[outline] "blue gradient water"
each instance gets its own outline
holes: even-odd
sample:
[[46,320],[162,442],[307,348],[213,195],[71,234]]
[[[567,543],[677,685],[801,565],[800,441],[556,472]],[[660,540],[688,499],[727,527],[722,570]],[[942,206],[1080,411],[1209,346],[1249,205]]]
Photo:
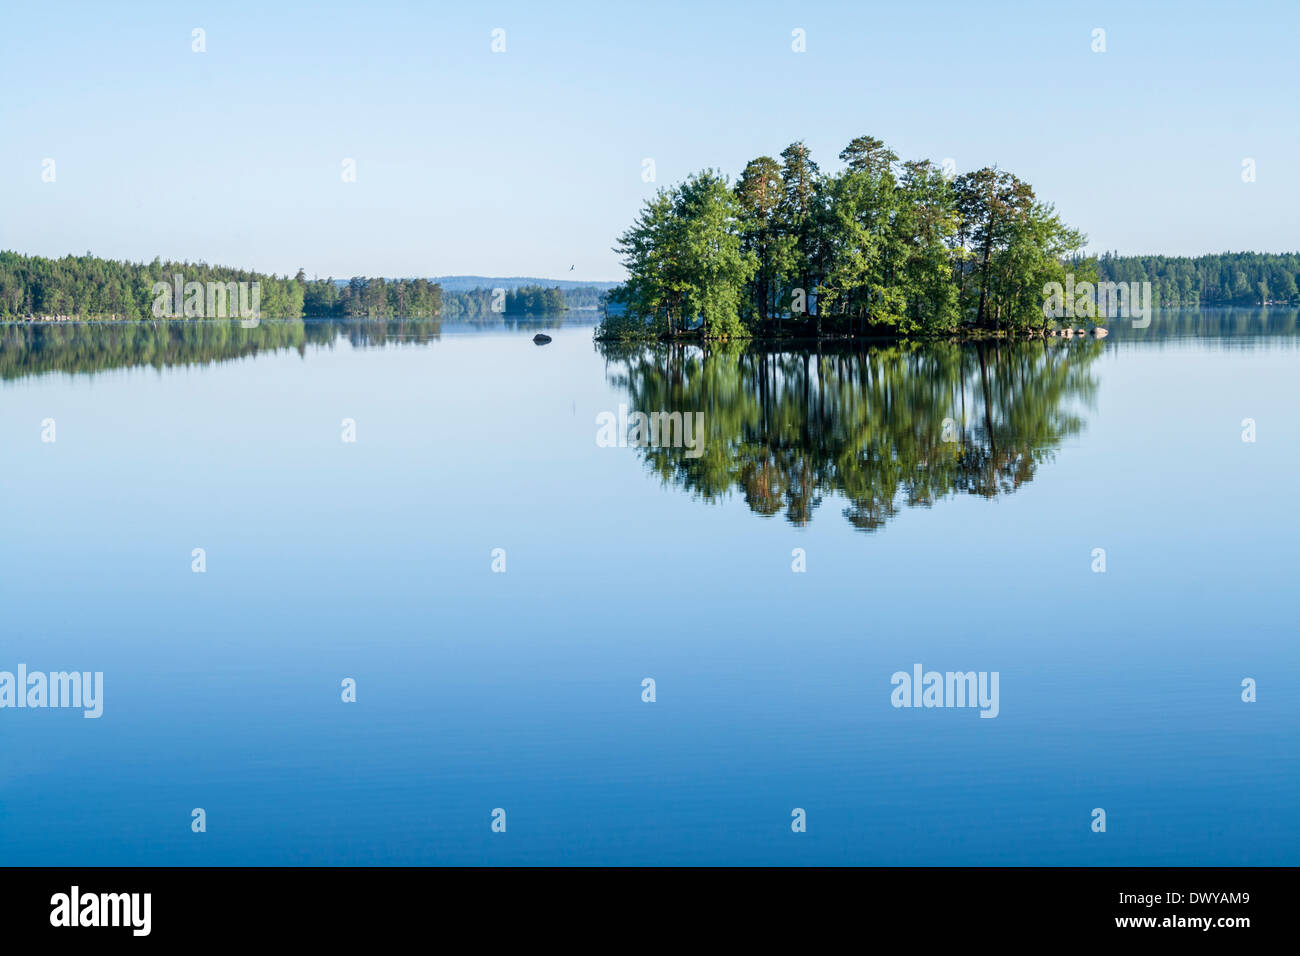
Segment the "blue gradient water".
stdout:
[[[0,709],[0,864],[1300,864],[1300,665],[1295,606],[1300,527],[1300,344],[1292,315],[1280,331],[1250,322],[1217,335],[1114,333],[1091,368],[1099,385],[1082,425],[1014,494],[952,496],[899,513],[871,535],[843,520],[843,502],[825,500],[805,525],[754,513],[739,494],[709,502],[649,473],[637,449],[598,447],[594,416],[629,400],[583,326],[564,325],[539,349],[530,330],[447,328],[434,341],[355,345],[346,339],[191,365],[12,375],[0,383],[0,669],[103,671],[104,717],[90,721],[74,710]],[[1000,672],[1000,716],[990,720],[969,709],[893,709],[889,676],[920,662],[926,669]],[[492,548],[507,549],[507,573],[491,573]],[[791,549],[806,549],[807,574],[791,573]],[[1107,833],[1090,831],[1092,808],[1106,808]],[[1094,547],[1107,549],[1107,573],[1091,573]],[[207,833],[190,832],[194,807],[207,810]],[[207,573],[191,573],[193,548],[206,548]],[[356,444],[341,442],[341,419],[356,419]],[[357,680],[357,703],[340,701],[343,678]],[[794,807],[807,810],[807,833],[790,831]],[[1258,702],[1240,700],[1245,677],[1258,681]],[[656,679],[657,702],[642,702],[642,678]],[[57,442],[41,442],[43,419],[57,420]],[[507,833],[489,828],[496,807],[507,810]],[[1257,421],[1257,442],[1240,440],[1246,417]]]

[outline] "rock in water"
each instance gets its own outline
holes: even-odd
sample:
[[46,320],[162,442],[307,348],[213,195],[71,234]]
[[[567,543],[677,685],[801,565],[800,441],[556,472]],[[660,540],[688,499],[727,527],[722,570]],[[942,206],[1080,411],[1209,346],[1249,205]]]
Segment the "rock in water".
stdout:
[[542,333],[538,333],[533,338],[534,343],[538,345],[544,345],[550,343],[553,339],[549,336]]

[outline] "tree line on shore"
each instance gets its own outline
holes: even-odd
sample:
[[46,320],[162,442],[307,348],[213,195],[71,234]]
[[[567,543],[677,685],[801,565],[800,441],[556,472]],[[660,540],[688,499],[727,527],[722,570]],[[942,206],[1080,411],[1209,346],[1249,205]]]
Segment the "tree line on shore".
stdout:
[[1300,253],[1274,254],[1247,252],[1229,252],[1194,257],[1144,256],[1122,256],[1106,253],[1097,260],[1097,268],[1102,280],[1120,282],[1151,281],[1154,301],[1164,307],[1209,306],[1300,305]]
[[[433,317],[440,314],[442,292],[439,286],[424,279],[396,279],[353,277],[342,285],[332,278],[308,280],[300,269],[296,281],[304,284],[304,303],[299,315],[311,318],[338,317],[358,317],[381,318],[394,316]],[[275,313],[263,310],[269,317]]]
[[[136,263],[98,258],[90,254],[53,259],[0,251],[0,320],[55,317],[137,320],[155,318],[156,283],[172,286],[179,275],[183,284],[257,283],[260,292],[258,313],[269,318],[388,316],[405,314],[418,317],[438,315],[441,299],[441,287],[424,279],[404,280],[355,278],[342,285],[331,279],[308,280],[303,270],[290,277],[194,262],[153,260],[149,263]],[[177,297],[169,297],[163,315],[184,314]],[[212,319],[235,316],[234,301],[229,301],[224,315],[207,315],[205,301],[203,315]]]
[[[488,318],[501,314],[510,315],[539,315],[566,311],[571,305],[567,293],[558,288],[550,288],[529,285],[507,290],[479,288],[463,292],[443,292],[443,316],[469,319]],[[591,293],[595,290],[573,290]]]
[[[268,318],[368,318],[458,316],[473,318],[500,315],[535,315],[566,311],[566,294],[558,288],[527,286],[509,290],[478,289],[465,293],[446,293],[439,284],[422,278],[398,279],[355,277],[340,283],[331,278],[309,280],[301,268],[293,278],[200,263],[154,260],[149,263],[135,263],[98,258],[90,254],[53,259],[0,250],[0,320],[57,317],[136,320],[155,318],[156,283],[173,284],[178,274],[184,283],[258,283],[260,294],[259,314]],[[213,319],[235,314],[232,300],[225,315],[207,315]],[[591,300],[594,290],[575,290]],[[165,314],[172,314],[171,298]],[[183,314],[178,300],[174,311]]]
[[98,258],[90,254],[53,259],[0,250],[0,320],[65,316],[76,318],[129,319],[152,319],[155,300],[154,283],[172,283],[177,274],[186,282],[214,283],[259,282],[261,314],[294,317],[303,315],[304,284],[289,278],[199,263],[154,260],[150,263],[135,263]]

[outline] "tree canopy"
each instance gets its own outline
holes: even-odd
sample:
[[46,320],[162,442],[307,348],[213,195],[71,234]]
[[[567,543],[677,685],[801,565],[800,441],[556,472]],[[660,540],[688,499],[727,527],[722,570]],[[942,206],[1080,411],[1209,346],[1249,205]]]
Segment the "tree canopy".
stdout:
[[1062,280],[1068,268],[1094,278],[1093,265],[1078,258],[1086,237],[1062,223],[1052,205],[1038,199],[1029,183],[993,166],[953,177],[928,160],[903,161],[879,139],[860,135],[840,152],[841,171],[824,174],[803,142],[792,143],[776,159],[766,155],[750,161],[733,187],[723,175],[709,169],[653,196],[615,246],[629,275],[626,285],[609,296],[621,317],[606,324],[607,338],[627,331],[672,337],[697,328],[704,338],[724,339],[764,333],[925,335],[972,329],[998,331],[1042,325],[1044,284]]

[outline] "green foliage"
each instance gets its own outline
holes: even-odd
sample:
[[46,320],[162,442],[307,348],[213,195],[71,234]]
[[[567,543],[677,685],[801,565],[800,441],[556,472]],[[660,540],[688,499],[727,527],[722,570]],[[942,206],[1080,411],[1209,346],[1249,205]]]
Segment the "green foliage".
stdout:
[[709,169],[691,176],[684,184],[660,191],[645,206],[632,227],[620,238],[617,248],[631,277],[618,296],[627,316],[654,330],[661,325],[669,336],[698,324],[703,337],[713,339],[742,338],[747,332],[740,313],[746,287],[759,266],[757,255],[742,242],[741,206],[725,178]]
[[952,181],[928,160],[903,162],[878,139],[861,135],[839,154],[845,169],[832,175],[823,174],[802,141],[785,148],[778,160],[764,156],[748,162],[728,201],[722,195],[723,178],[709,170],[650,199],[617,247],[629,276],[601,335],[612,337],[679,335],[700,319],[705,338],[766,334],[868,334],[923,335],[950,334],[965,328],[996,331],[1026,329],[1042,322],[1043,285],[1064,275],[1066,265],[1087,270],[1073,258],[1086,238],[1063,224],[1051,206],[1037,200],[1028,184],[997,168],[983,168]]
[[[551,314],[564,311],[570,307],[565,293],[558,288],[545,288],[541,286],[531,285],[505,291],[499,298],[493,289],[477,288],[464,292],[442,292],[443,316],[471,319],[498,318],[503,314],[511,316]],[[590,300],[593,306],[599,301],[598,295],[591,295]]]
[[563,309],[577,310],[590,309],[594,310],[599,308],[604,295],[603,289],[598,286],[580,286],[562,289]]
[[558,287],[549,289],[539,286],[524,286],[507,292],[505,298],[505,315],[538,315],[562,312],[567,308],[564,294]]
[[1131,282],[1151,281],[1155,303],[1165,307],[1236,305],[1265,305],[1300,304],[1300,254],[1268,254],[1243,252],[1189,257],[1103,255],[1096,263],[1102,281]]
[[67,256],[58,260],[0,251],[0,320],[34,317],[61,317],[109,319],[152,319],[155,282],[172,282],[173,276],[181,274],[186,282],[260,282],[260,311],[264,316],[299,317],[303,308],[303,284],[297,280],[199,263],[154,261],[147,264],[100,259],[93,256]]
[[772,157],[763,156],[748,163],[735,189],[739,210],[739,223],[743,251],[753,255],[756,263],[756,270],[749,284],[747,299],[742,311],[752,323],[764,323],[774,314],[781,275],[782,239],[777,230],[776,213],[784,194],[780,165]]
[[215,283],[244,282],[260,284],[260,316],[270,318],[327,317],[431,317],[440,314],[441,287],[424,279],[398,280],[355,278],[342,287],[331,279],[307,280],[302,270],[291,278],[198,263],[153,260],[147,264],[102,259],[89,255],[55,260],[0,251],[0,320],[65,316],[84,319],[153,319],[154,283],[171,283],[177,274],[186,282]]
[[332,317],[381,318],[398,316],[419,317],[431,317],[440,315],[443,297],[441,287],[422,278],[413,280],[354,277],[342,286],[331,278],[315,280],[307,283],[304,308],[307,317],[318,318]]

